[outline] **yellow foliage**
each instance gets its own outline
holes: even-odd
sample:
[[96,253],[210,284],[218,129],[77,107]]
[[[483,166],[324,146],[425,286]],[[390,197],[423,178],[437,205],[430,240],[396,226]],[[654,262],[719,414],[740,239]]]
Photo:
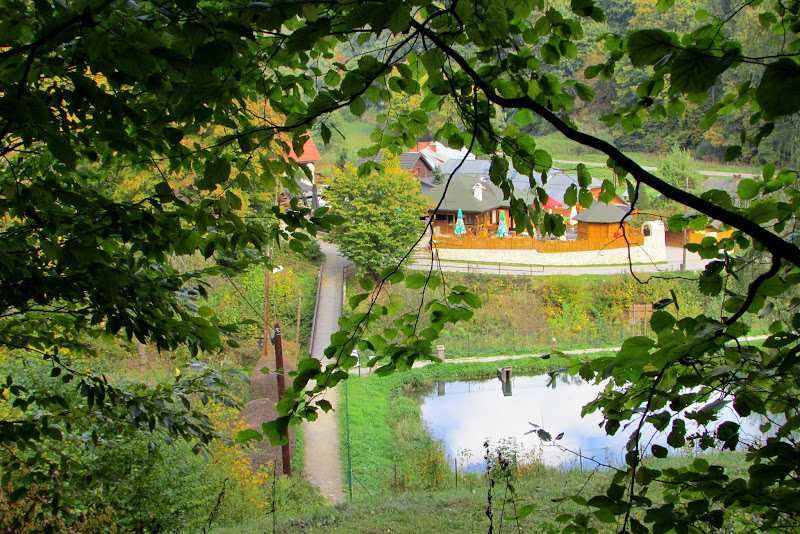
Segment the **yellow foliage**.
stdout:
[[[254,471],[252,467],[249,448],[237,443],[228,444],[218,441],[211,446],[212,455],[210,461],[214,470],[224,473],[224,477],[228,479],[228,488],[226,493],[236,500],[250,503],[258,509],[263,509],[269,505],[267,494],[262,490],[270,475],[264,470]],[[209,404],[205,408],[206,413],[217,428],[233,439],[237,433],[248,428],[247,424],[242,420],[238,411],[220,404]]]

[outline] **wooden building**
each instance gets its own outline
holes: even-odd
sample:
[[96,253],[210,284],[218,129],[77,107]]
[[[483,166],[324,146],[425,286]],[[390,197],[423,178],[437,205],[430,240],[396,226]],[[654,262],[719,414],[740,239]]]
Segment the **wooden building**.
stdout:
[[577,214],[573,219],[578,222],[577,227],[578,239],[607,238],[620,237],[622,232],[620,225],[621,223],[627,231],[629,227],[629,222],[633,216],[627,214],[629,208],[596,201],[592,203],[591,207]]
[[510,214],[510,202],[503,198],[502,190],[487,179],[477,176],[465,174],[456,174],[450,181],[449,185],[445,183],[436,186],[425,193],[431,200],[433,206],[439,206],[438,210],[431,213],[433,227],[435,235],[454,235],[454,229],[458,211],[461,210],[468,236],[479,237],[493,236],[498,227],[501,213],[505,213],[508,230],[513,233],[515,224]]

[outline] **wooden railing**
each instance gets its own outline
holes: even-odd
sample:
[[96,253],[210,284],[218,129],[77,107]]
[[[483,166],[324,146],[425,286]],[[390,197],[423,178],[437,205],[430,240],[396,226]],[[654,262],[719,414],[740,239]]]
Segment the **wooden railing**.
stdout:
[[541,253],[561,253],[600,250],[607,249],[624,248],[628,246],[640,246],[644,244],[644,236],[638,233],[633,235],[627,233],[627,241],[623,238],[593,238],[582,240],[552,241],[546,241],[528,237],[504,238],[454,237],[438,237],[434,238],[435,243],[438,248],[449,249],[482,249],[505,250],[535,250]]

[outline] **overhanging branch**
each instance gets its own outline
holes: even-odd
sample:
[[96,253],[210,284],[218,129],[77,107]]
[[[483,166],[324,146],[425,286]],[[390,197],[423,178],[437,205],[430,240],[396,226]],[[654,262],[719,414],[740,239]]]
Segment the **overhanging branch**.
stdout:
[[666,197],[737,229],[748,235],[765,246],[774,257],[784,259],[800,268],[800,248],[738,213],[721,207],[688,192],[675,187],[647,171],[611,144],[603,140],[572,128],[554,113],[528,96],[510,98],[499,95],[489,83],[484,80],[462,55],[442,40],[438,34],[418,21],[412,20],[410,25],[432,42],[457,64],[472,81],[486,96],[489,101],[505,108],[527,109],[540,116],[570,140],[603,152],[637,181],[646,184]]

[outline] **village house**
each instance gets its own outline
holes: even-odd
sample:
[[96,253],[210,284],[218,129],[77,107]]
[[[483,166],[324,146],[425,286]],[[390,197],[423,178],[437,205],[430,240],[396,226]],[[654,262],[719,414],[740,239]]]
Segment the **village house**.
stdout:
[[434,235],[453,235],[459,210],[461,211],[467,235],[483,237],[487,237],[496,233],[502,212],[510,232],[515,232],[514,222],[510,215],[510,202],[503,198],[502,190],[482,175],[456,174],[450,181],[437,185],[425,193],[431,200],[432,205],[438,207],[433,215],[432,224]]
[[[405,152],[398,155],[398,159],[401,169],[411,172],[417,179],[425,179],[432,176],[436,165],[435,161],[431,159],[425,154],[421,152]],[[358,167],[362,164],[368,161],[372,161],[376,163],[381,163],[383,158],[384,152],[380,151],[376,156],[365,158],[359,158],[354,165]]]

